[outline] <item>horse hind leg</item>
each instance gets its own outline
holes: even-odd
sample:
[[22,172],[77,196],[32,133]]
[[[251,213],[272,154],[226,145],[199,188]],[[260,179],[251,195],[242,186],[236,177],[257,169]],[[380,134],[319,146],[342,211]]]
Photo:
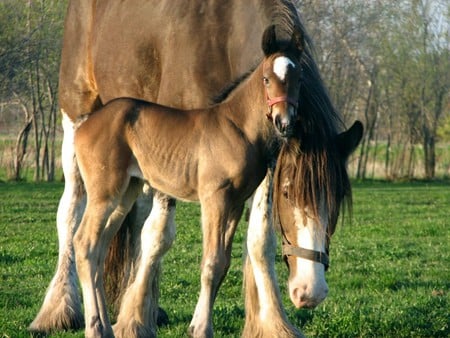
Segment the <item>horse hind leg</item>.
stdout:
[[[131,209],[137,197],[142,190],[143,182],[138,179],[132,178],[127,189],[118,205],[109,217],[102,235],[100,252],[97,264],[98,267],[97,272],[96,285],[97,299],[101,299],[106,303],[106,298],[104,286],[104,278],[105,256],[107,255],[109,247],[113,238],[123,223],[125,218]],[[109,322],[108,315],[106,312],[106,306],[102,308],[105,311],[100,314],[102,322]]]
[[85,194],[75,157],[73,145],[73,124],[65,114],[63,114],[63,121],[64,135],[62,147],[62,161],[65,180],[64,190],[58,206],[57,217],[57,226],[59,245],[59,252],[56,272],[46,292],[46,296],[38,314],[27,329],[33,333],[48,333],[58,330],[78,329],[84,326],[84,320],[81,308],[80,296],[78,291],[77,274],[74,262],[74,253],[72,240],[83,213],[85,205]]
[[[85,313],[85,337],[114,337],[107,310],[103,281],[104,259],[111,240],[119,228],[137,196],[141,187],[139,181],[133,180],[125,183],[123,175],[110,175],[116,179],[108,183],[112,185],[104,189],[94,177],[89,180],[87,187],[89,197],[84,215],[80,225],[73,239],[76,258],[76,265],[83,294]],[[110,196],[107,192],[111,186],[117,186],[118,195]]]
[[120,310],[116,323],[113,328],[116,337],[156,337],[156,325],[158,312],[159,282],[160,267],[161,259],[171,246],[175,237],[175,232],[176,228],[174,220],[175,214],[175,201],[162,193],[155,191],[153,199],[153,206],[150,215],[146,220],[141,232],[141,244],[140,255],[133,281],[126,291],[122,299]]
[[86,209],[80,225],[74,237],[74,246],[76,257],[76,265],[82,290],[85,314],[85,337],[112,337],[111,325],[106,314],[106,301],[101,297],[105,293],[102,291],[103,285],[99,285],[98,281],[104,280],[101,275],[102,271],[99,264],[101,257],[101,250],[105,245],[102,241],[105,237],[103,234],[106,222],[114,209],[109,200],[88,200]]

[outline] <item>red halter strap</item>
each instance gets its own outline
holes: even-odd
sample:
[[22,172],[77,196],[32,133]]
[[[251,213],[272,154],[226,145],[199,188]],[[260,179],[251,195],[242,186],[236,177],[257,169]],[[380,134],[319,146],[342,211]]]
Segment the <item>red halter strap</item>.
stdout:
[[267,99],[267,103],[270,109],[273,105],[274,105],[281,102],[286,102],[290,104],[296,108],[298,108],[298,104],[297,101],[287,96],[281,96],[270,99]]
[[282,96],[271,98],[269,98],[268,94],[266,89],[266,98],[268,107],[268,111],[267,118],[272,121],[272,106],[278,103],[282,102],[286,102],[291,105],[297,109],[298,107],[298,102],[292,98],[288,96]]

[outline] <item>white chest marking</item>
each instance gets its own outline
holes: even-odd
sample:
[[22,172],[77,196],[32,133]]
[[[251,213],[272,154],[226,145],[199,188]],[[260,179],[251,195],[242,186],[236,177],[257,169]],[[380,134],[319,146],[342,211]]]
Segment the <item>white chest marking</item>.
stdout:
[[284,81],[288,70],[289,65],[290,65],[294,68],[296,67],[295,66],[294,62],[289,59],[290,58],[284,56],[280,56],[275,59],[273,65],[273,70],[274,72],[278,77],[281,81]]

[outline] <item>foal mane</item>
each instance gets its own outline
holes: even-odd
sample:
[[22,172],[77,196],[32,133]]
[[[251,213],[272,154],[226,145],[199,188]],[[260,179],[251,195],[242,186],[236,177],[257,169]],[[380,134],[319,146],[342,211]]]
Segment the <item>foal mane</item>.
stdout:
[[221,103],[226,100],[235,89],[242,83],[255,71],[258,66],[259,63],[252,67],[246,72],[241,75],[237,78],[224,87],[219,93],[212,98],[212,104],[217,104]]
[[[271,0],[262,3],[261,8],[265,13],[265,17],[270,18],[270,21],[266,24],[275,26],[277,40],[280,50],[288,49],[291,45],[291,39],[294,32],[299,32],[302,38],[302,45],[311,43],[305,29],[299,18],[297,9],[290,0],[279,0],[275,1]],[[217,104],[222,102],[227,99],[232,92],[247,78],[253,73],[258,66],[261,60],[259,62],[251,67],[248,71],[244,73],[222,89],[217,95],[212,98],[212,104]],[[301,49],[298,53],[302,53]]]

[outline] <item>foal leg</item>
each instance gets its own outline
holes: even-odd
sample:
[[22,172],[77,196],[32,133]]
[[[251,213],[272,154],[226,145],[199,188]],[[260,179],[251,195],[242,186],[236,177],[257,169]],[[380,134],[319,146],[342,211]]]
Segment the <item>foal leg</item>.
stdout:
[[167,196],[159,192],[155,192],[153,200],[153,206],[150,215],[145,222],[141,234],[141,250],[139,262],[136,271],[134,280],[125,293],[122,300],[117,322],[114,326],[114,333],[116,337],[156,337],[156,323],[158,311],[158,299],[159,295],[158,280],[161,259],[171,246],[175,237],[175,201]]
[[75,157],[73,143],[73,124],[65,114],[63,114],[63,124],[64,134],[62,148],[62,162],[65,181],[64,191],[59,203],[57,214],[57,226],[59,246],[59,252],[56,272],[48,288],[44,301],[38,314],[28,328],[31,332],[48,333],[54,330],[79,329],[85,324],[81,308],[81,303],[78,288],[72,239],[83,214],[85,203],[85,196],[83,184],[81,179]]
[[213,332],[212,315],[213,305],[219,288],[230,266],[232,242],[236,228],[242,214],[244,205],[235,206],[231,211],[226,209],[231,207],[223,199],[218,199],[216,204],[209,201],[206,203],[202,202],[203,256],[201,266],[201,288],[199,297],[189,329],[189,334],[194,337],[213,337]]
[[86,158],[78,156],[84,172],[84,179],[88,197],[85,212],[73,240],[76,259],[76,265],[83,294],[85,314],[85,337],[114,337],[108,315],[105,297],[103,272],[105,256],[110,243],[139,193],[142,183],[138,180],[129,178],[123,170],[111,170],[108,174],[108,180],[102,180],[104,173],[93,168],[85,165]]
[[243,337],[304,337],[301,333],[289,323],[283,307],[275,272],[276,238],[272,223],[271,209],[272,201],[271,176],[269,172],[256,191],[253,200],[250,217],[247,239],[247,256],[245,260],[244,274],[245,284],[245,300],[246,316]]
[[85,337],[114,337],[108,315],[105,297],[103,272],[105,256],[111,240],[116,233],[139,193],[141,184],[138,180],[132,180],[124,192],[120,193],[120,183],[115,185],[119,195],[114,197],[108,195],[107,190],[102,191],[102,187],[87,187],[89,192],[86,209],[80,225],[74,237],[74,245],[76,257],[76,264],[82,290],[85,312]]
[[110,322],[106,310],[106,304],[105,299],[107,299],[105,294],[104,283],[105,258],[108,253],[108,250],[113,239],[119,229],[122,225],[125,218],[130,211],[134,203],[142,190],[143,183],[140,179],[131,178],[129,185],[119,205],[115,209],[109,218],[105,228],[103,232],[101,241],[102,245],[100,251],[98,263],[96,291],[97,291],[97,299],[102,301],[105,305],[100,308],[104,311],[100,313],[102,322]]
[[76,256],[76,264],[83,295],[85,314],[85,337],[112,337],[112,332],[108,318],[106,314],[105,301],[101,299],[103,292],[97,288],[103,288],[103,285],[99,285],[103,280],[101,275],[102,269],[99,263],[101,255],[100,250],[107,245],[102,243],[104,230],[109,217],[114,210],[115,206],[111,201],[97,198],[98,199],[88,200],[86,209],[83,218],[74,238],[74,245]]

